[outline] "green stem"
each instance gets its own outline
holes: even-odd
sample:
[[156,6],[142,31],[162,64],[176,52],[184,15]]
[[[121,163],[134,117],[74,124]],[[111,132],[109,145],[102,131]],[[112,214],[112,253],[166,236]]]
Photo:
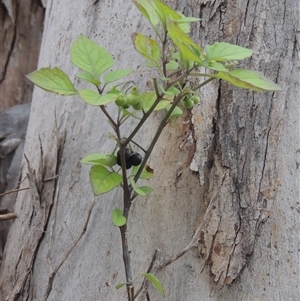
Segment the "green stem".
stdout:
[[132,132],[123,144],[125,148],[128,144],[133,138],[145,122],[154,110],[156,106],[157,106],[159,102],[162,98],[162,96],[158,97],[157,98],[151,107],[145,114],[139,122]]
[[142,162],[134,178],[134,181],[137,182],[150,156],[157,141],[160,136],[162,131],[168,122],[168,120],[175,108],[178,104],[181,99],[187,94],[185,93],[180,93],[175,99],[171,107],[166,114],[161,122],[153,139],[149,147],[146,152]]
[[211,81],[215,79],[215,78],[212,77],[206,80],[202,83],[192,89],[194,91],[198,90],[199,89],[207,84]]

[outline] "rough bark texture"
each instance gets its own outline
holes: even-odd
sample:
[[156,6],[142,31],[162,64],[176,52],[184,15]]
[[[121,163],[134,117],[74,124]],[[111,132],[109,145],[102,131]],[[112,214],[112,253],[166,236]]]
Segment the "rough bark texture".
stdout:
[[1,97],[0,108],[0,112],[14,105],[26,103],[30,102],[32,97],[32,84],[24,76],[36,68],[38,59],[43,30],[44,12],[44,8],[39,0],[7,0],[1,1],[0,8],[1,23],[0,34],[0,93]]
[[[231,42],[254,49],[254,56],[244,66],[259,70],[283,87],[283,92],[262,94],[239,90],[223,82],[213,82],[201,92],[202,103],[174,125],[166,128],[150,161],[156,175],[150,184],[156,190],[146,199],[139,199],[133,205],[129,225],[129,242],[135,275],[147,270],[155,249],[159,248],[167,255],[174,254],[188,243],[199,223],[205,224],[201,236],[200,256],[194,250],[157,274],[163,284],[168,300],[299,300],[299,210],[299,85],[299,13],[291,1],[268,3],[264,1],[240,1],[238,5],[223,1],[169,1],[171,5],[186,14],[202,17],[202,21],[193,28],[193,37],[203,45],[219,40]],[[35,89],[25,151],[29,161],[22,174],[29,174],[31,192],[19,192],[16,210],[19,217],[14,223],[10,232],[1,273],[1,298],[6,300],[126,300],[126,293],[122,289],[118,291],[113,287],[124,279],[119,232],[110,221],[111,209],[121,206],[121,196],[118,190],[97,198],[85,234],[68,257],[68,252],[83,229],[93,197],[88,178],[88,168],[79,164],[79,159],[89,153],[111,151],[114,142],[107,139],[108,124],[97,108],[87,106],[77,97],[64,98]],[[79,33],[83,33],[111,51],[117,61],[116,68],[130,67],[136,70],[133,76],[142,89],[151,83],[149,71],[143,68],[143,60],[136,55],[130,42],[130,32],[135,31],[152,32],[130,2],[112,1],[85,2],[81,1],[49,1],[46,13],[46,20],[39,66],[59,66],[74,78],[77,71],[69,61],[69,47]],[[141,145],[148,145],[162,115],[156,114],[143,129],[137,140]],[[46,177],[50,177],[58,173],[58,181],[47,182],[46,195],[41,194],[41,186]],[[156,290],[150,289],[151,300],[163,300]],[[232,283],[221,290],[214,290],[215,284]],[[133,125],[129,122],[125,131],[129,132]],[[114,115],[114,106],[109,106],[109,111]],[[39,176],[42,169],[47,173],[43,177]],[[56,159],[61,148],[61,160]],[[43,156],[39,153],[42,144]],[[75,80],[78,87],[83,85]]]

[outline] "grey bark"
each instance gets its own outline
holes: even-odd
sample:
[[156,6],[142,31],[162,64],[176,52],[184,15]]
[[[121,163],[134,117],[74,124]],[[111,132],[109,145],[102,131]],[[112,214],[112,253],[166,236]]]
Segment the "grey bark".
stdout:
[[[187,15],[200,16],[203,20],[193,28],[193,36],[202,46],[217,41],[226,41],[254,49],[254,56],[245,63],[245,68],[259,69],[268,77],[283,87],[283,92],[261,94],[240,90],[222,82],[213,82],[201,91],[202,103],[174,125],[166,128],[150,161],[155,174],[149,185],[156,189],[148,198],[135,201],[130,217],[129,232],[133,270],[135,275],[146,271],[156,248],[161,249],[166,259],[188,244],[199,224],[204,224],[199,251],[192,251],[157,274],[164,286],[168,300],[299,300],[299,210],[299,71],[299,8],[294,6],[292,1],[268,3],[262,1],[233,3],[222,1],[171,1],[167,2]],[[97,108],[87,106],[77,97],[64,98],[46,93],[37,88],[34,93],[31,115],[25,149],[29,162],[22,172],[23,177],[28,174],[27,180],[23,185],[31,188],[30,192],[19,192],[16,208],[18,216],[10,232],[1,273],[1,293],[4,300],[126,300],[126,292],[113,287],[124,279],[119,232],[110,221],[112,208],[121,207],[121,195],[119,190],[97,198],[85,233],[67,258],[66,255],[83,230],[90,206],[94,199],[88,179],[88,167],[79,165],[79,159],[89,153],[111,151],[114,142],[107,138],[109,126]],[[150,72],[142,66],[144,62],[135,53],[130,42],[131,31],[138,31],[150,34],[151,30],[130,2],[112,1],[89,2],[77,1],[47,2],[45,29],[39,66],[59,66],[74,79],[77,69],[70,64],[68,50],[80,32],[93,39],[113,53],[117,68],[130,67],[136,70],[133,77],[141,89],[151,86]],[[148,145],[162,116],[157,113],[138,136],[138,143]],[[157,291],[150,288],[151,300],[162,300]],[[126,129],[128,134],[133,125],[129,122]],[[216,291],[224,283],[232,284]],[[109,106],[109,110],[113,115],[115,107]],[[84,86],[75,79],[77,86]],[[57,175],[58,179],[46,180]]]

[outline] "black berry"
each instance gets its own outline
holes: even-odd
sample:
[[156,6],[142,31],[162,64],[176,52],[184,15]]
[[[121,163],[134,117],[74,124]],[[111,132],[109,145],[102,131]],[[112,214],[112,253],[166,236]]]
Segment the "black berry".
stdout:
[[[129,149],[125,149],[125,159],[126,163],[127,163],[127,162],[131,155],[131,153]],[[120,149],[117,153],[117,163],[120,167],[121,165],[121,158]],[[131,166],[127,168],[127,164],[126,164],[126,168],[128,169],[132,167],[132,164]]]
[[135,153],[133,154],[129,157],[128,162],[130,162],[133,166],[137,166],[141,164],[142,160],[142,156],[138,153]]

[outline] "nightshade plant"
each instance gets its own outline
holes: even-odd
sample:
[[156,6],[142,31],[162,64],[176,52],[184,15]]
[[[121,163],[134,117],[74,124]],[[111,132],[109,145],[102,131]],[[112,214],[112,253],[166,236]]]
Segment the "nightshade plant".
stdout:
[[[44,90],[62,95],[79,95],[87,104],[100,107],[107,119],[114,133],[109,135],[116,141],[115,147],[110,154],[101,153],[88,155],[82,159],[81,163],[91,165],[90,178],[92,189],[95,195],[101,195],[119,186],[123,191],[123,209],[115,208],[112,213],[112,220],[115,226],[119,227],[121,234],[126,283],[118,284],[117,289],[126,284],[127,289],[128,301],[135,300],[133,278],[131,268],[127,236],[128,235],[127,222],[132,201],[138,196],[145,196],[153,190],[149,186],[137,186],[139,179],[150,179],[154,171],[146,164],[164,127],[171,121],[183,114],[182,108],[190,109],[200,101],[198,90],[214,79],[221,79],[229,82],[235,86],[256,91],[271,91],[282,90],[279,86],[267,79],[257,71],[238,69],[234,68],[238,62],[252,55],[252,50],[223,42],[207,45],[205,49],[198,45],[189,37],[190,23],[201,20],[197,18],[186,17],[175,11],[160,0],[134,0],[133,3],[150,23],[155,31],[156,40],[140,33],[132,33],[132,40],[136,51],[146,59],[146,66],[157,69],[157,77],[153,79],[153,91],[139,91],[137,86],[131,81],[123,81],[133,70],[127,69],[108,71],[114,64],[113,58],[109,52],[86,37],[81,35],[77,38],[70,49],[71,57],[71,62],[81,70],[77,77],[93,85],[96,89],[89,89],[77,90],[67,75],[60,68],[43,68],[27,75],[28,79]],[[153,112],[158,110],[164,110],[165,114],[157,129],[154,137],[146,149],[133,140],[140,129]],[[126,137],[121,130],[124,123],[129,118],[138,119],[137,124]],[[140,274],[146,278],[164,295],[162,285],[152,273]],[[117,106],[118,113],[116,117],[110,115],[105,107],[111,104]],[[200,84],[192,87],[190,78],[203,78]],[[139,152],[133,152],[133,146],[139,148]],[[114,83],[121,80],[118,84]]]

